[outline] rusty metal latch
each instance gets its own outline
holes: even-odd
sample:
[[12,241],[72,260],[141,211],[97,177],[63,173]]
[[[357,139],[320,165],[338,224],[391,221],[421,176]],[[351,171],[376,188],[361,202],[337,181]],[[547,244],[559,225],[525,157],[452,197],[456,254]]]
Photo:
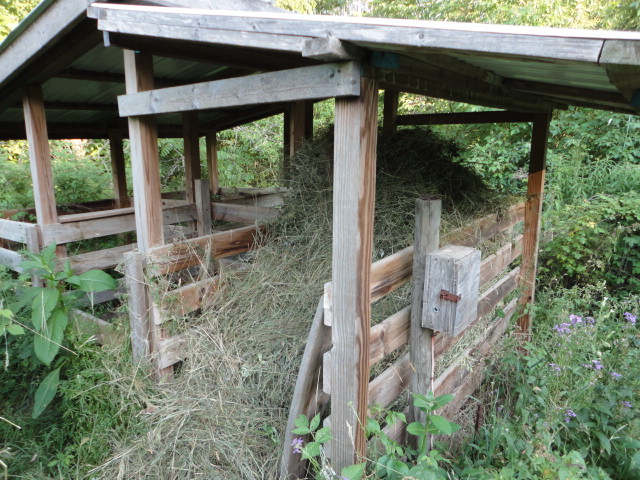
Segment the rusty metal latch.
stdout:
[[440,299],[445,299],[443,300],[451,301],[456,303],[460,301],[462,297],[460,296],[462,295],[457,295],[453,294],[446,290],[442,289],[440,293]]

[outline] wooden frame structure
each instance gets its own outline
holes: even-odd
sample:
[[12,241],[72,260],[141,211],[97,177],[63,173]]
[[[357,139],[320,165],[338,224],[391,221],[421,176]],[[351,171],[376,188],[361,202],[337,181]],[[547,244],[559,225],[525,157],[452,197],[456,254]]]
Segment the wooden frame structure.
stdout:
[[[211,196],[242,193],[221,187],[217,173],[216,132],[275,114],[285,113],[284,155],[287,160],[311,133],[313,101],[335,97],[333,252],[332,281],[318,307],[295,393],[285,444],[289,441],[293,417],[298,413],[312,414],[320,404],[331,403],[331,462],[337,470],[363,458],[366,443],[360,423],[372,402],[387,404],[407,388],[415,392],[456,390],[467,396],[482,376],[454,366],[438,379],[432,379],[433,360],[454,342],[419,326],[424,257],[439,246],[439,204],[433,201],[418,201],[415,246],[371,265],[375,177],[378,92],[384,90],[384,132],[402,125],[437,125],[451,123],[531,122],[533,126],[528,192],[524,206],[511,209],[505,218],[488,217],[457,233],[458,244],[474,244],[524,220],[523,238],[482,261],[481,283],[485,283],[522,254],[521,268],[511,271],[480,297],[479,316],[488,315],[493,307],[520,283],[523,295],[504,308],[510,315],[520,305],[519,328],[526,335],[532,322],[527,308],[534,301],[537,248],[545,169],[545,152],[552,110],[574,105],[635,114],[640,111],[640,34],[628,32],[599,32],[359,18],[340,18],[289,14],[252,0],[237,1],[244,12],[209,10],[205,1],[170,0],[172,7],[141,5],[142,1],[89,4],[88,0],[52,0],[42,3],[31,18],[0,46],[0,121],[0,139],[26,138],[29,143],[37,223],[0,218],[0,236],[9,247],[24,243],[32,252],[55,240],[60,245],[84,239],[135,231],[137,243],[69,258],[74,269],[109,268],[125,258],[134,359],[151,362],[159,379],[172,376],[172,365],[181,360],[181,338],[167,335],[162,311],[186,314],[197,310],[220,283],[218,272],[209,270],[209,261],[253,248],[264,219],[273,218],[274,192],[249,192],[248,203],[212,200]],[[63,214],[57,210],[47,140],[57,138],[110,138],[115,199],[86,205],[91,212]],[[163,196],[160,190],[157,140],[164,135],[185,139],[185,193]],[[399,96],[402,91],[501,109],[497,111],[451,114],[397,115]],[[371,329],[370,303],[410,280],[413,273],[414,304]],[[195,267],[199,269],[192,282],[171,292],[172,302],[159,302],[152,293],[158,279]],[[370,365],[408,341],[412,350],[387,373],[370,382]],[[505,329],[505,319],[493,323],[488,342],[480,339],[468,348],[467,354],[485,354]],[[129,199],[124,171],[123,138],[130,140],[134,196]],[[249,224],[226,232],[212,232],[211,221],[217,219]],[[202,181],[198,138],[205,135],[208,181]],[[15,268],[21,256],[13,248],[1,248],[0,261]],[[283,476],[297,472],[286,449],[283,456]],[[176,242],[167,226],[182,223],[184,238]],[[321,368],[325,392],[312,390]],[[75,84],[73,100],[63,93]]]

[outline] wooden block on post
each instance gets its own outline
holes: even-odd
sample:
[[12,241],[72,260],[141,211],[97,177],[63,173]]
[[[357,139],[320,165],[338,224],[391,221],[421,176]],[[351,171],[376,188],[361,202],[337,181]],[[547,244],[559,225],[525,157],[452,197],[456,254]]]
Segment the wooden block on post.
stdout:
[[463,331],[477,316],[481,255],[481,251],[468,247],[449,245],[429,255],[426,262],[427,271],[424,292],[424,299],[422,323],[423,327],[448,334],[455,337]]

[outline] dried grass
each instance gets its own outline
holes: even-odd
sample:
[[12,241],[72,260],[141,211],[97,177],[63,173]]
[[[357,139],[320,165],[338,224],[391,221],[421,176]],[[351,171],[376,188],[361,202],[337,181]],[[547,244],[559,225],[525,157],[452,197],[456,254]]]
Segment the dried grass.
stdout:
[[[188,332],[188,356],[173,383],[158,387],[156,397],[148,399],[147,434],[114,447],[116,452],[108,462],[93,471],[92,478],[119,479],[155,478],[170,479],[273,479],[278,477],[277,466],[289,405],[310,323],[324,284],[331,277],[331,134],[326,134],[304,148],[292,162],[291,189],[281,218],[273,224],[260,249],[248,256],[249,269],[242,273],[230,273],[225,276],[226,285],[196,320],[184,320],[181,328]],[[428,194],[443,197],[445,231],[499,208],[505,201],[488,192],[475,174],[452,161],[457,153],[453,143],[442,140],[426,130],[403,130],[380,140],[374,248],[374,261],[412,244],[414,198]],[[394,292],[373,307],[374,322],[380,321],[409,303],[411,285]]]

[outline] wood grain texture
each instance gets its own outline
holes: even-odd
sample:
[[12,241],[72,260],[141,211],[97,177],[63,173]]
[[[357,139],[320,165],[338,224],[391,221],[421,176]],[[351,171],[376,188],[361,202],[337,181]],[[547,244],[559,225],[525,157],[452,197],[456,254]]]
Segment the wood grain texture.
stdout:
[[134,363],[146,361],[150,352],[149,343],[149,321],[148,312],[149,308],[148,291],[144,274],[144,266],[142,253],[136,251],[124,253],[124,272],[127,289],[127,298],[129,310],[129,319],[131,334],[132,356]]
[[333,286],[332,366],[333,392],[331,396],[331,408],[333,420],[331,447],[333,468],[339,471],[346,466],[357,462],[366,455],[366,438],[359,422],[367,418],[369,363],[370,324],[370,283],[375,187],[378,87],[375,81],[363,77],[361,81],[360,97],[352,99],[342,98],[336,99],[335,113],[332,282]]
[[196,223],[198,236],[203,236],[211,234],[212,230],[212,218],[211,197],[208,182],[201,179],[194,180],[195,203],[197,219]]
[[470,225],[454,230],[443,236],[443,240],[448,244],[452,244],[466,246],[475,246],[482,242],[489,240],[495,236],[511,228],[524,219],[525,203],[510,206],[503,215],[491,214],[474,221]]
[[218,158],[218,151],[217,132],[211,131],[206,133],[205,137],[206,147],[206,155],[209,186],[211,194],[216,195],[219,193],[220,186],[219,181]]
[[129,207],[129,198],[127,192],[127,185],[125,165],[125,159],[123,141],[123,132],[119,130],[110,130],[108,134],[109,138],[110,155],[114,193],[116,208],[124,208]]
[[27,86],[22,101],[28,147],[35,206],[38,225],[57,223],[56,201],[55,197],[46,119],[41,86]]
[[515,238],[513,242],[509,242],[505,244],[495,253],[484,259],[481,264],[480,277],[480,285],[481,287],[491,280],[501,272],[519,256],[522,254],[522,235],[520,235]]
[[[422,327],[424,286],[427,281],[425,268],[427,256],[434,251],[438,249],[440,240],[440,226],[442,201],[434,199],[416,199],[415,210],[414,251],[413,258],[413,285],[411,303],[410,347],[410,363],[412,367],[410,378],[410,392],[425,395],[432,390],[433,360],[432,342],[433,330]],[[415,421],[424,422],[425,414],[415,407],[410,406],[411,418]]]
[[301,414],[305,414],[309,419],[318,412],[321,384],[323,374],[322,365],[323,354],[331,348],[331,330],[323,324],[323,300],[321,299],[317,307],[303,355],[298,376],[296,381],[283,442],[283,450],[281,460],[281,476],[288,480],[300,478],[304,472],[304,465],[297,456],[292,453],[291,442],[294,436],[291,431],[295,428],[294,421]]
[[542,209],[546,164],[547,145],[549,133],[550,115],[539,115],[533,123],[527,195],[527,199],[525,204],[522,261],[519,282],[522,291],[519,304],[523,311],[518,320],[519,331],[526,337],[529,333],[531,324],[531,316],[528,310],[534,301],[535,293],[535,281],[537,266],[540,223]]
[[188,202],[194,203],[196,198],[195,187],[195,180],[200,179],[202,175],[201,174],[200,155],[198,129],[198,113],[194,111],[189,111],[182,114],[183,132],[184,158],[185,186],[185,197]]
[[366,51],[348,42],[344,42],[334,37],[328,36],[326,37],[309,39],[304,42],[301,56],[324,62],[351,60],[361,60]]
[[347,96],[357,96],[360,92],[360,65],[356,62],[343,62],[260,74],[155,90],[122,96],[118,97],[119,112],[121,116],[149,115],[154,114],[276,103]]
[[6,239],[14,242],[23,243],[27,243],[28,230],[35,230],[36,226],[28,223],[5,219],[0,219],[0,238]]
[[3,265],[16,272],[23,272],[19,265],[23,260],[22,256],[18,253],[14,251],[0,247],[0,265]]
[[163,313],[163,322],[166,317],[164,314],[166,312],[170,315],[184,316],[205,306],[210,299],[212,294],[216,292],[221,286],[221,280],[219,276],[210,278],[206,278],[170,291],[163,295],[160,306]]
[[[164,243],[162,216],[162,209],[158,147],[157,143],[158,137],[156,123],[154,117],[132,117],[128,119],[133,179],[133,184],[137,243],[140,251],[145,252],[152,247]],[[152,56],[128,50],[123,50],[124,60],[126,87],[127,94],[134,94],[154,88],[153,70],[153,61]]]
[[276,219],[280,216],[280,210],[274,208],[257,206],[251,205],[233,204],[218,202],[211,202],[211,214],[213,219],[220,221],[238,222],[243,223],[252,224],[265,222]]
[[[79,274],[94,269],[105,269],[114,268],[123,261],[125,253],[132,251],[136,246],[132,244],[94,251],[68,257],[71,267],[75,274]],[[58,268],[62,268],[62,262],[59,262]]]

